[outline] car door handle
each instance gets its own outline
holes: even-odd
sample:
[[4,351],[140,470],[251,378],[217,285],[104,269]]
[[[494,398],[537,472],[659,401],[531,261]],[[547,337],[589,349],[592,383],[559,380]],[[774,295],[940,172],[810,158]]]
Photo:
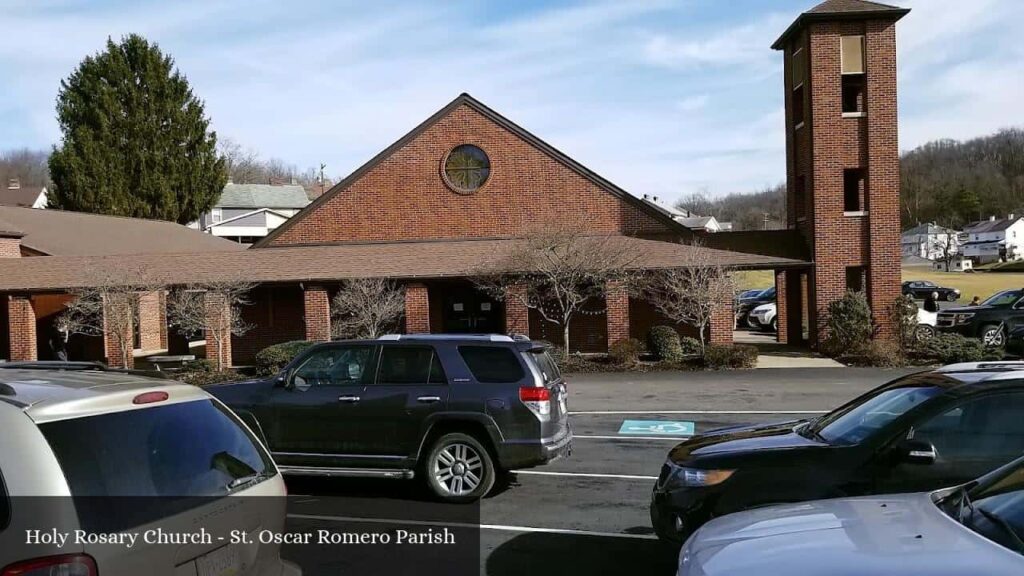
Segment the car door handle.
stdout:
[[348,403],[355,403],[359,402],[361,398],[358,396],[339,396],[338,399],[339,402]]
[[417,398],[417,402],[424,403],[435,403],[440,401],[442,399],[438,396],[421,396]]

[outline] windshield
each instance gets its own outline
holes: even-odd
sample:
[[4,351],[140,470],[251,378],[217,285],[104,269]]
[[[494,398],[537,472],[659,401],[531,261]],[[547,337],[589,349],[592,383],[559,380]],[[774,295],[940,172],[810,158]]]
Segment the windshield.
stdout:
[[1024,492],[1024,459],[1020,459],[1004,473],[992,480],[983,479],[983,483],[970,490],[963,489],[951,495],[943,504],[947,513],[962,522],[965,526],[1011,550],[1024,554]]
[[821,418],[814,426],[814,432],[821,438],[831,444],[844,445],[857,444],[929,399],[941,393],[941,388],[929,385],[915,384],[900,387],[884,388],[871,393]]
[[1007,290],[996,294],[983,301],[982,305],[997,306],[1007,306],[1012,304],[1019,299],[1024,291],[1020,290]]

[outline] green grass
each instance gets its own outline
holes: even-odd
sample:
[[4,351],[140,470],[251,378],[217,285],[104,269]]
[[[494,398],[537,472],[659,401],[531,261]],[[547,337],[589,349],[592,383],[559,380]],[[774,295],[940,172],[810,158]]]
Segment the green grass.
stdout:
[[[984,272],[966,273],[940,272],[925,268],[904,268],[902,274],[903,280],[929,280],[943,286],[959,289],[962,295],[961,301],[968,302],[976,295],[983,299],[1001,290],[1024,288],[1024,266],[1020,266],[1021,272]],[[743,290],[770,287],[774,285],[774,273],[768,269],[757,271],[743,271],[736,273],[737,289]],[[1000,270],[1007,270],[1006,265]]]

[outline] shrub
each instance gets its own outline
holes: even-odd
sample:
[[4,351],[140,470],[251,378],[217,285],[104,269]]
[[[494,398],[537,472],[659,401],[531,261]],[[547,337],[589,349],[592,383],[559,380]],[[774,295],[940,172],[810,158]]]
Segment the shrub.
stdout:
[[668,362],[679,362],[685,357],[678,332],[670,326],[661,325],[652,327],[648,335],[650,347],[656,356],[662,360]]
[[869,341],[873,331],[870,308],[863,292],[848,291],[841,299],[832,302],[828,305],[827,336],[824,343],[826,352],[833,356],[840,356],[852,350],[861,350],[865,348]]
[[210,370],[198,370],[194,371],[183,371],[176,374],[175,379],[185,383],[201,387],[204,386],[228,382],[243,380],[244,376],[232,370],[222,370],[218,371]]
[[271,375],[280,372],[283,368],[289,362],[296,356],[315,344],[315,342],[307,341],[291,341],[270,346],[257,353],[255,357],[255,362],[258,375]]
[[705,351],[704,364],[709,369],[730,369],[753,368],[757,365],[758,351],[755,347],[746,345],[709,345]]
[[893,303],[890,307],[889,312],[891,321],[896,330],[897,342],[902,352],[905,353],[912,347],[914,342],[917,338],[918,318],[918,307],[916,303],[910,295],[900,295]]
[[859,350],[852,354],[842,356],[841,359],[846,363],[857,366],[865,366],[886,368],[900,367],[906,365],[906,358],[902,351],[897,344],[883,340],[874,340],[869,342]]
[[701,351],[701,346],[700,341],[696,338],[686,336],[680,338],[680,343],[683,355],[698,355]]
[[630,367],[636,365],[639,361],[640,356],[644,349],[643,343],[636,339],[631,338],[615,341],[609,348],[609,356],[614,363],[620,366]]
[[212,361],[207,359],[197,359],[195,360],[187,361],[183,363],[180,372],[212,372],[216,370]]
[[965,337],[959,334],[939,333],[932,338],[917,342],[914,352],[914,356],[919,359],[945,364],[964,362],[975,362],[984,360],[987,354],[994,352],[988,352],[980,340]]

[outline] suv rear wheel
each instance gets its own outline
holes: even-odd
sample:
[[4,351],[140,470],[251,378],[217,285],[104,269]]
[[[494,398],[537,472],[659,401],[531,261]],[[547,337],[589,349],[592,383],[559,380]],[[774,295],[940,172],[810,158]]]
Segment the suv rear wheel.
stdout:
[[982,327],[981,332],[981,339],[983,344],[987,346],[1000,347],[1005,344],[1005,333],[1001,324],[990,324]]
[[453,502],[471,502],[480,499],[490,491],[494,484],[496,471],[492,460],[486,448],[474,437],[461,433],[449,433],[440,437],[435,441],[422,465],[427,484],[433,494],[444,501]]

